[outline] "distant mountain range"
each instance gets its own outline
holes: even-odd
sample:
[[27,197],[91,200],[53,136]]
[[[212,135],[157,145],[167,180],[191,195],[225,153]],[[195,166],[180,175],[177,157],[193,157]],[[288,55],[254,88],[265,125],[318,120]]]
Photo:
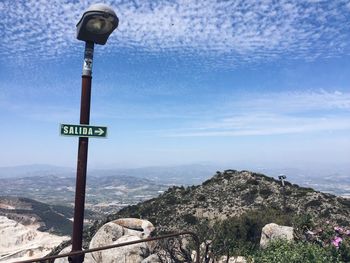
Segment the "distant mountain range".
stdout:
[[[186,165],[166,167],[159,166],[151,167],[135,168],[123,169],[119,168],[113,169],[88,169],[88,176],[100,177],[113,176],[128,176],[151,180],[157,183],[168,184],[197,184],[210,177],[220,166],[212,165],[193,164],[195,165]],[[73,168],[47,165],[23,165],[25,166],[0,167],[0,178],[14,178],[23,177],[44,176],[75,177],[77,171]]]
[[[125,178],[130,177],[149,180],[150,184],[163,185],[196,185],[201,183],[209,178],[218,170],[225,170],[228,165],[208,164],[192,164],[190,165],[168,166],[160,166],[126,169],[88,169],[88,178],[109,177]],[[350,196],[350,165],[346,164],[340,166],[336,166],[332,169],[319,166],[303,168],[267,168],[259,166],[251,167],[247,164],[245,167],[237,166],[241,169],[247,169],[248,166],[250,170],[262,173],[267,174],[276,178],[281,174],[285,174],[289,180],[304,186],[312,187],[318,190],[344,196]],[[45,165],[30,165],[26,166],[0,167],[0,185],[2,179],[30,177],[54,178],[58,177],[71,178],[75,178],[76,172],[74,168]]]
[[39,164],[35,164],[33,165],[10,166],[6,167],[0,167],[0,179],[3,178],[10,178],[25,177],[49,175],[62,176],[72,176],[72,178],[75,174],[75,170],[72,168],[58,166]]

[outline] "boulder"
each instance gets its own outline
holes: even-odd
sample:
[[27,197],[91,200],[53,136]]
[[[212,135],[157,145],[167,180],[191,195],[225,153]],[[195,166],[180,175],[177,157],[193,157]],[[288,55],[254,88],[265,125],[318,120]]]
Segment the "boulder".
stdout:
[[[115,220],[107,223],[100,228],[93,237],[90,242],[89,248],[96,248],[125,242],[125,236],[129,241],[133,238],[143,239],[149,237],[154,228],[153,224],[149,221],[140,219],[132,218],[123,218],[121,219]],[[120,257],[116,253],[123,253],[124,256],[128,248],[134,245],[126,246],[125,249],[120,248],[112,249],[104,251],[97,251],[92,253],[92,258],[97,262],[118,262],[107,258],[114,253],[115,259]],[[150,244],[141,243],[136,245],[138,246],[145,247],[149,251],[153,245],[149,242]],[[135,254],[133,251],[131,254]]]
[[260,245],[261,248],[266,248],[271,241],[274,240],[282,239],[290,241],[294,240],[293,239],[293,231],[294,231],[293,227],[285,226],[281,226],[274,223],[269,223],[271,224],[268,224],[263,227],[261,236]]
[[[148,255],[147,243],[142,243],[135,244],[116,248],[100,251],[99,252],[97,257],[93,255],[96,262],[111,263],[139,263],[143,261]],[[130,235],[126,235],[121,237],[116,241],[112,244],[117,244],[134,241],[142,239],[136,236]]]
[[143,235],[143,238],[145,238],[149,237],[151,233],[155,228],[151,222],[147,220],[134,218],[122,218],[114,221],[111,221],[114,223],[126,228],[139,231],[142,231]]
[[[84,259],[84,263],[96,263],[94,259],[92,257],[91,253],[86,253]],[[59,255],[65,254],[71,252],[72,247],[71,245],[60,251]],[[68,258],[69,257],[65,257],[63,258],[59,258],[54,261],[56,263],[69,263]]]

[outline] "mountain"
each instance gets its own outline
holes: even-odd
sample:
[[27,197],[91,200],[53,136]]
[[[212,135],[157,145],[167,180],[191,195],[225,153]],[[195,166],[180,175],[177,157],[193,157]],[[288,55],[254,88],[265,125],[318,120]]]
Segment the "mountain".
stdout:
[[15,221],[23,225],[39,225],[38,231],[45,231],[59,235],[70,235],[72,230],[72,221],[69,219],[73,217],[73,209],[69,207],[58,205],[50,205],[27,198],[9,197],[4,196],[0,196],[0,216],[3,216]]
[[16,166],[0,167],[0,178],[9,178],[28,177],[44,175],[67,176],[74,176],[75,174],[75,170],[71,168],[50,165],[40,164],[35,164],[33,165],[24,165]]
[[45,255],[62,242],[70,239],[69,235],[72,233],[72,222],[68,219],[73,217],[73,209],[68,207],[53,205],[49,205],[26,198],[21,198],[7,197],[1,196],[0,201],[0,262],[12,262],[17,259],[23,260],[33,257],[40,257]]
[[127,207],[97,223],[87,233],[88,238],[104,223],[118,218],[129,217],[145,218],[151,221],[160,232],[170,232],[193,228],[200,221],[218,222],[231,218],[237,218],[247,213],[258,212],[262,215],[274,210],[287,215],[309,215],[317,221],[326,220],[347,225],[350,221],[350,200],[330,194],[324,193],[308,188],[285,182],[286,207],[284,207],[284,197],[280,182],[265,175],[246,171],[226,170],[217,174],[199,186],[183,187],[172,187],[158,197],[132,206]]

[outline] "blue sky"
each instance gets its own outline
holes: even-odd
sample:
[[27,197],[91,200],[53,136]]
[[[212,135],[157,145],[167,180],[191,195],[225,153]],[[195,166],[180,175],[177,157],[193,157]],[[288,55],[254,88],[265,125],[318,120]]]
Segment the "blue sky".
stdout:
[[[90,139],[89,166],[99,168],[169,165],[210,162],[234,166],[274,166],[303,167],[314,166],[335,167],[349,164],[350,144],[350,1],[285,1],[259,0],[211,1],[104,1],[114,8],[120,20],[119,28],[113,33],[105,46],[95,46],[90,124],[108,126],[108,139]],[[59,123],[79,123],[82,62],[84,43],[75,39],[75,26],[82,13],[93,1],[30,1],[0,0],[0,103],[1,137],[0,166],[41,163],[75,167],[78,139],[59,136]]]

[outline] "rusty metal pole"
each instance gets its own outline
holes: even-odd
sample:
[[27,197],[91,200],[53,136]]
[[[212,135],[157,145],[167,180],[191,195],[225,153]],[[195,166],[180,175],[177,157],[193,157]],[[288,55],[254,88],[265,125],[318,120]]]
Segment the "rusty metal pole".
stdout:
[[[81,251],[82,249],[84,214],[85,200],[86,178],[87,169],[88,147],[89,138],[83,137],[79,137],[78,153],[76,182],[75,203],[73,227],[72,242],[72,252]],[[81,105],[80,112],[80,124],[88,125],[90,121],[91,86],[92,74],[92,67],[94,46],[94,42],[86,42],[85,47],[82,80]],[[68,261],[75,263],[82,263],[84,260],[84,253],[79,255],[70,257]]]

